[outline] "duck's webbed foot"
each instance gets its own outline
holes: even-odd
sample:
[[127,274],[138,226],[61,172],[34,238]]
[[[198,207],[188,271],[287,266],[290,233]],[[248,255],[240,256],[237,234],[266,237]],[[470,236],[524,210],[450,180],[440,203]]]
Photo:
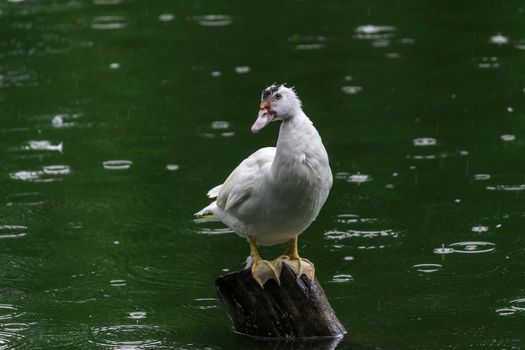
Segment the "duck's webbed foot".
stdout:
[[276,263],[276,261],[270,261],[262,259],[259,255],[256,248],[255,239],[250,237],[249,240],[251,251],[252,262],[251,271],[252,276],[257,283],[263,288],[265,284],[268,280],[273,279],[280,285],[280,276],[282,265],[281,263]]
[[279,260],[288,265],[294,272],[298,278],[303,274],[307,276],[311,280],[313,280],[315,275],[315,267],[313,263],[307,259],[300,257],[298,253],[297,244],[297,237],[290,241],[289,249],[280,257],[273,261]]

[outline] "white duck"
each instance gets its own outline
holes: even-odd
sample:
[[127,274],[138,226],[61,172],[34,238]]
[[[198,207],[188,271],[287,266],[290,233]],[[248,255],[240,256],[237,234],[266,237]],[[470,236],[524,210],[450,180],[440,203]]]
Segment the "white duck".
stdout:
[[[222,185],[217,186],[208,192],[208,197],[217,199],[195,215],[199,216],[214,215],[238,234],[247,239],[251,247],[252,275],[262,288],[268,279],[275,279],[278,284],[283,261],[288,264],[298,276],[305,274],[312,280],[315,272],[313,263],[298,256],[297,245],[298,236],[315,220],[327,198],[332,184],[332,176],[327,153],[318,132],[301,108],[301,102],[292,88],[275,84],[263,89],[258,117],[250,130],[256,134],[270,122],[278,120],[282,121],[276,147],[261,148],[239,164]],[[272,261],[262,260],[257,251],[257,245],[268,246],[285,243],[289,242],[289,249],[280,257]]]

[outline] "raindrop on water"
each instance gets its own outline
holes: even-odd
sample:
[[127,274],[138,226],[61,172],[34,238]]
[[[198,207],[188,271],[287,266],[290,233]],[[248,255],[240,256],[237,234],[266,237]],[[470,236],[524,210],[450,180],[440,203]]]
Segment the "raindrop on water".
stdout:
[[493,44],[500,45],[507,44],[509,40],[508,37],[503,36],[502,34],[498,33],[498,34],[491,37],[490,36],[489,42]]
[[126,170],[130,168],[133,163],[129,160],[109,160],[103,162],[103,167],[108,170]]
[[170,13],[164,13],[160,15],[159,16],[159,20],[162,22],[169,22],[174,20],[175,17],[176,16]]
[[414,147],[415,146],[435,146],[437,142],[436,138],[424,137],[422,138],[417,138],[413,140]]
[[336,274],[338,275],[334,275],[331,281],[332,282],[340,283],[344,282],[348,282],[353,280],[353,278],[351,275],[347,274]]

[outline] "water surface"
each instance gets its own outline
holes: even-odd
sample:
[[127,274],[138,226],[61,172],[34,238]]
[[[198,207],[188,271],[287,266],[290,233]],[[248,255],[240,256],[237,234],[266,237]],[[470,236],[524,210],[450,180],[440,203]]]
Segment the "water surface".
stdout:
[[[353,349],[519,349],[524,347],[525,295],[524,272],[525,184],[525,65],[525,32],[523,28],[525,5],[517,1],[485,3],[474,2],[366,1],[315,3],[310,1],[180,2],[117,0],[10,0],[0,3],[0,193],[0,349],[141,349],[145,348],[226,349],[324,348]],[[317,276],[349,335],[339,343],[267,344],[233,334],[230,321],[218,301],[213,283],[216,276],[242,268],[249,250],[246,243],[217,222],[194,220],[192,214],[208,203],[205,192],[225,179],[231,170],[252,151],[275,143],[278,125],[272,125],[254,137],[249,130],[256,116],[261,89],[275,81],[295,85],[307,113],[320,131],[330,156],[335,181],[330,197],[318,219],[300,239],[301,253],[316,264]],[[261,250],[265,257],[275,257],[284,247]]]

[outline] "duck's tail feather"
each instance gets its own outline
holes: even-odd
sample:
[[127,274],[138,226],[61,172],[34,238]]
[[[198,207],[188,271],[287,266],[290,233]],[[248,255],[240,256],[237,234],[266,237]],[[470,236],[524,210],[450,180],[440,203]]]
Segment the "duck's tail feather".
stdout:
[[223,185],[221,184],[211,189],[207,194],[208,197],[211,198],[216,198],[218,195]]
[[216,206],[216,202],[214,202],[209,205],[201,210],[195,213],[194,216],[206,218],[214,218],[216,217],[215,212]]

